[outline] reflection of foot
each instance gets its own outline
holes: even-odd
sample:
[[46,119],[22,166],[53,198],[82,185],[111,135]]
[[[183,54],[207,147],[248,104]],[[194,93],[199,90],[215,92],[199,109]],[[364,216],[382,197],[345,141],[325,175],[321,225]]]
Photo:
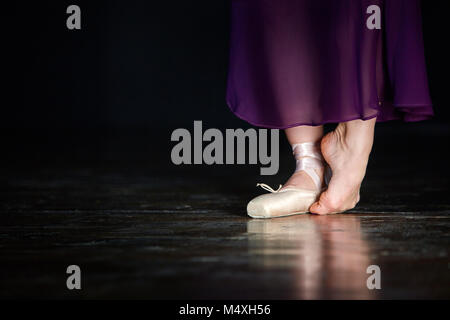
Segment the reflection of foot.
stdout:
[[318,145],[311,143],[304,143],[293,146],[294,154],[297,161],[297,168],[296,172],[289,180],[285,187],[275,190],[263,184],[258,184],[263,188],[272,193],[259,196],[248,203],[247,208],[248,215],[254,218],[268,218],[281,217],[304,213],[308,212],[309,207],[316,201],[320,193],[323,189],[323,183],[324,161]]
[[318,201],[311,206],[310,213],[323,214],[339,213],[354,208],[360,199],[359,192],[361,184],[365,175],[367,165],[371,149],[372,149],[374,128],[376,119],[366,121],[358,120],[339,124],[335,131],[328,133],[322,140],[321,147],[322,153],[325,159],[330,166],[332,171],[332,177],[327,190],[322,193]]

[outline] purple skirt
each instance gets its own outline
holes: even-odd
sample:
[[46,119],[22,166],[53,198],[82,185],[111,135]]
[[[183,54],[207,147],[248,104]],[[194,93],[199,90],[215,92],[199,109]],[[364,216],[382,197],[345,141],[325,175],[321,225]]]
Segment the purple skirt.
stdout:
[[[428,88],[423,45],[420,4],[418,0],[232,0],[232,20],[230,62],[227,91],[227,102],[232,111],[239,117],[256,126],[281,129],[301,125],[317,125],[361,119],[365,120],[377,117],[378,121],[396,120],[418,121],[430,118],[433,114],[432,106]],[[375,11],[368,12],[368,6],[377,5],[381,10],[378,16],[382,28],[373,27],[377,17]],[[367,24],[369,19],[371,29]]]

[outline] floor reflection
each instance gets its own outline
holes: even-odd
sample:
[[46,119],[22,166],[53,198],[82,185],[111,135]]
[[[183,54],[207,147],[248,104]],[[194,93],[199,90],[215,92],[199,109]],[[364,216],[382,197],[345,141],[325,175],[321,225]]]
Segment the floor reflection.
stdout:
[[368,243],[362,236],[361,231],[360,220],[357,216],[345,215],[324,216],[301,215],[291,217],[266,220],[248,220],[247,227],[249,239],[249,253],[251,261],[255,267],[287,273],[292,279],[294,299],[371,299],[376,298],[376,290],[368,290],[366,284],[367,279],[370,275],[366,273],[367,267],[372,264],[370,260],[371,253]]

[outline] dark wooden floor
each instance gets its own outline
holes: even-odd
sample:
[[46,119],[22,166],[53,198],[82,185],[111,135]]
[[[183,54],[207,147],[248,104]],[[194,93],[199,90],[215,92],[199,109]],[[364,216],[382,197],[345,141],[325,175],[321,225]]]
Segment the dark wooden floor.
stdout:
[[[109,134],[98,139],[85,139],[57,134],[47,141],[31,134],[8,140],[4,157],[7,163],[2,169],[0,196],[0,297],[49,298],[196,298],[333,299],[450,298],[450,211],[448,142],[450,132],[446,126],[398,126],[378,128],[375,148],[358,207],[347,214],[321,217],[306,215],[270,220],[253,220],[245,216],[245,202],[260,192],[255,187],[256,181],[276,185],[286,178],[293,166],[287,147],[283,145],[282,169],[277,177],[258,177],[258,166],[176,167],[170,163],[170,134],[163,133],[156,144],[150,134],[128,135]],[[66,287],[66,267],[75,264],[82,269],[82,291],[69,291]],[[368,290],[366,268],[377,264],[381,270],[381,290]]]

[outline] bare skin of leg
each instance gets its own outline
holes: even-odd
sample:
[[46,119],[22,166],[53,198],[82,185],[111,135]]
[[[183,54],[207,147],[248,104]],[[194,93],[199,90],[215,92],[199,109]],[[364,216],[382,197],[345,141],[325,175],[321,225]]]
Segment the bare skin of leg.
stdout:
[[365,175],[369,156],[372,149],[376,119],[366,120],[356,120],[344,123],[340,123],[335,130],[326,135],[321,142],[321,148],[323,156],[332,169],[332,177],[327,190],[322,193],[318,201],[310,207],[310,212],[319,215],[338,213],[354,208],[360,199],[359,192],[361,184]]
[[[319,143],[323,136],[323,126],[317,126],[315,127],[311,126],[299,126],[291,128],[285,130],[286,135],[288,140],[291,145],[309,142]],[[300,171],[293,174],[289,179],[283,186],[283,188],[292,187],[298,188],[300,189],[315,190],[316,187],[313,181],[307,173]],[[319,170],[315,169],[320,178],[323,179],[323,169]]]

